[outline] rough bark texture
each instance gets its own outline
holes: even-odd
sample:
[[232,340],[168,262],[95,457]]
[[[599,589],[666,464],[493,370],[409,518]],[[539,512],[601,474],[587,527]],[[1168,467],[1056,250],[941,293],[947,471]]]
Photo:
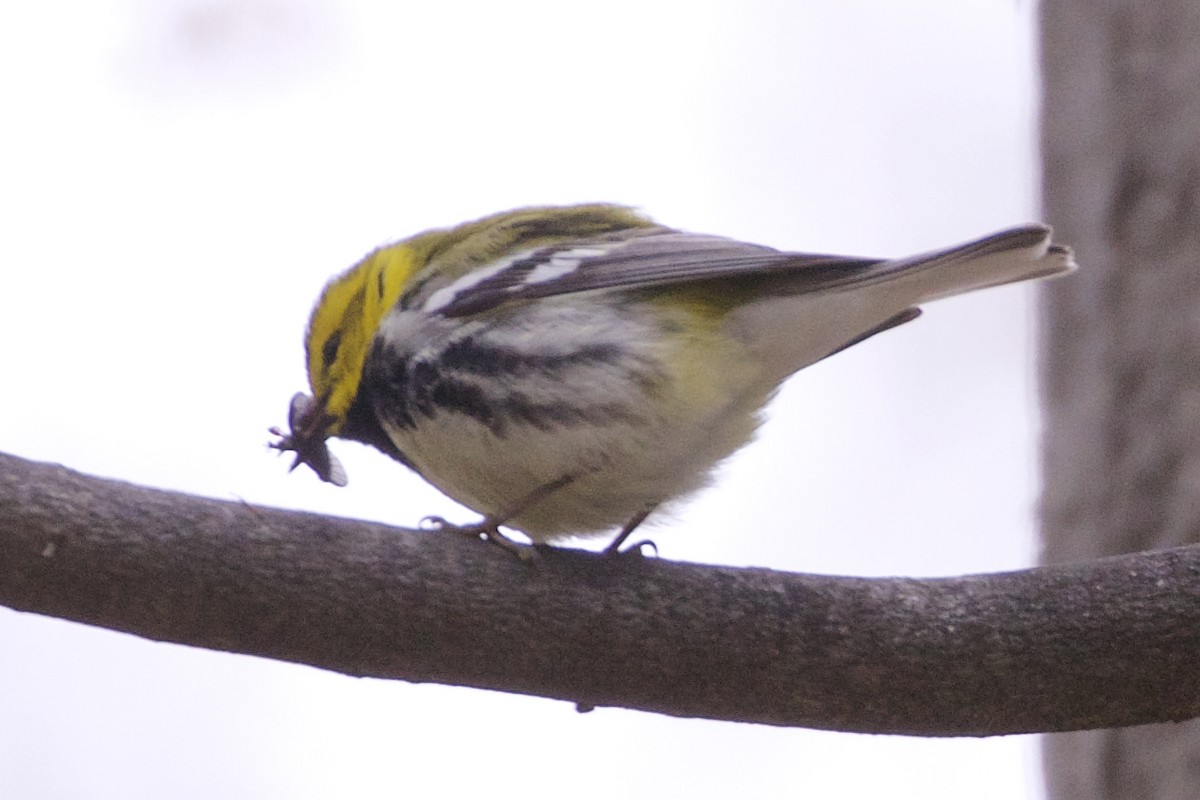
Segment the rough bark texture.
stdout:
[[937,580],[841,578],[680,564],[634,556],[614,560],[576,551],[552,551],[527,564],[495,547],[455,537],[187,496],[82,476],[62,468],[0,455],[0,603],[163,640],[299,662],[351,674],[457,684],[680,715],[855,731],[933,735],[980,735],[1134,724],[1200,716],[1200,548],[1003,574]]
[[[1074,278],[1047,287],[1043,309],[1043,349],[1045,425],[1044,557],[1052,563],[1194,542],[1200,529],[1200,201],[1200,4],[1185,0],[1138,3],[1098,3],[1081,0],[1044,0],[1042,9],[1044,198],[1048,221],[1056,226],[1056,239],[1075,245],[1081,270]],[[1049,737],[1045,759],[1050,796],[1056,800],[1200,798],[1200,723],[1179,725],[1100,731]],[[1112,648],[1136,647],[1112,631]],[[1141,682],[1140,674],[1130,673],[1129,683]]]

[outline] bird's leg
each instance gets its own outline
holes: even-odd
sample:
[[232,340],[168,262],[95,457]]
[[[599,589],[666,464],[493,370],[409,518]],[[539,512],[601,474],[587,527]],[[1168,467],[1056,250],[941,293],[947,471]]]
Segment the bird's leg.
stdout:
[[500,532],[500,526],[542,500],[555,491],[566,486],[575,479],[573,475],[565,475],[536,488],[511,506],[497,513],[488,515],[477,523],[465,525],[457,525],[437,516],[426,517],[422,521],[423,526],[433,530],[450,532],[476,539],[483,537],[488,541],[514,554],[523,561],[532,558],[536,552],[533,546],[519,542]]
[[[613,541],[602,551],[604,555],[622,555],[620,548],[629,536],[654,510],[657,504],[648,506],[639,512],[625,524]],[[655,546],[652,540],[644,540],[630,547],[625,553],[634,552],[640,552],[642,547],[646,545]]]

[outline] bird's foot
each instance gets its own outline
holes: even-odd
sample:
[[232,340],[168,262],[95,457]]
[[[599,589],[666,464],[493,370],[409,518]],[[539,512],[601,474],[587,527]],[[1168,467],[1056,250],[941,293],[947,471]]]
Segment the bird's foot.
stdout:
[[465,525],[458,525],[438,516],[427,516],[421,522],[421,528],[425,530],[457,534],[473,539],[487,541],[509,552],[522,561],[529,561],[537,558],[537,548],[533,545],[516,541],[500,531],[500,523],[488,516],[476,523]]

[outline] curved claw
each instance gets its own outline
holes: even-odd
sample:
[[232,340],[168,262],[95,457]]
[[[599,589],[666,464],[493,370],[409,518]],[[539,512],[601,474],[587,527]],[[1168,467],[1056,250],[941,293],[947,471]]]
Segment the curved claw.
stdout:
[[633,543],[622,549],[608,549],[602,551],[604,555],[619,558],[636,555],[637,556],[645,557],[644,548],[649,547],[653,552],[653,557],[658,557],[659,553],[656,543],[652,540],[648,539],[644,539]]
[[442,517],[434,515],[423,517],[420,523],[420,529],[436,532],[446,532],[461,535],[473,539],[482,539],[512,553],[524,562],[537,558],[538,554],[535,546],[516,541],[500,532],[498,522],[488,516],[474,524],[462,525],[451,523]]

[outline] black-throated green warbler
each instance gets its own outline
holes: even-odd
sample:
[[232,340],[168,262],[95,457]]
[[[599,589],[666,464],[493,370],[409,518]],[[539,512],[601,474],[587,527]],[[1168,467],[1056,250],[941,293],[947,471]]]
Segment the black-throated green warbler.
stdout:
[[295,395],[289,416],[290,431],[273,445],[312,467],[323,480],[344,485],[345,474],[324,443],[333,436],[369,443],[410,467],[451,498],[485,516],[481,524],[458,529],[498,538],[501,524],[523,532],[537,543],[619,530],[612,550],[654,509],[702,488],[715,465],[751,440],[764,404],[789,375],[810,364],[917,316],[921,303],[980,288],[1060,274],[1074,267],[1070,249],[1052,244],[1048,227],[1028,224],[943,250],[898,260],[801,254],[663,227],[622,206],[596,205],[518,209],[443,230],[433,230],[376,250],[327,285],[312,314],[306,339],[307,367],[313,396]]

